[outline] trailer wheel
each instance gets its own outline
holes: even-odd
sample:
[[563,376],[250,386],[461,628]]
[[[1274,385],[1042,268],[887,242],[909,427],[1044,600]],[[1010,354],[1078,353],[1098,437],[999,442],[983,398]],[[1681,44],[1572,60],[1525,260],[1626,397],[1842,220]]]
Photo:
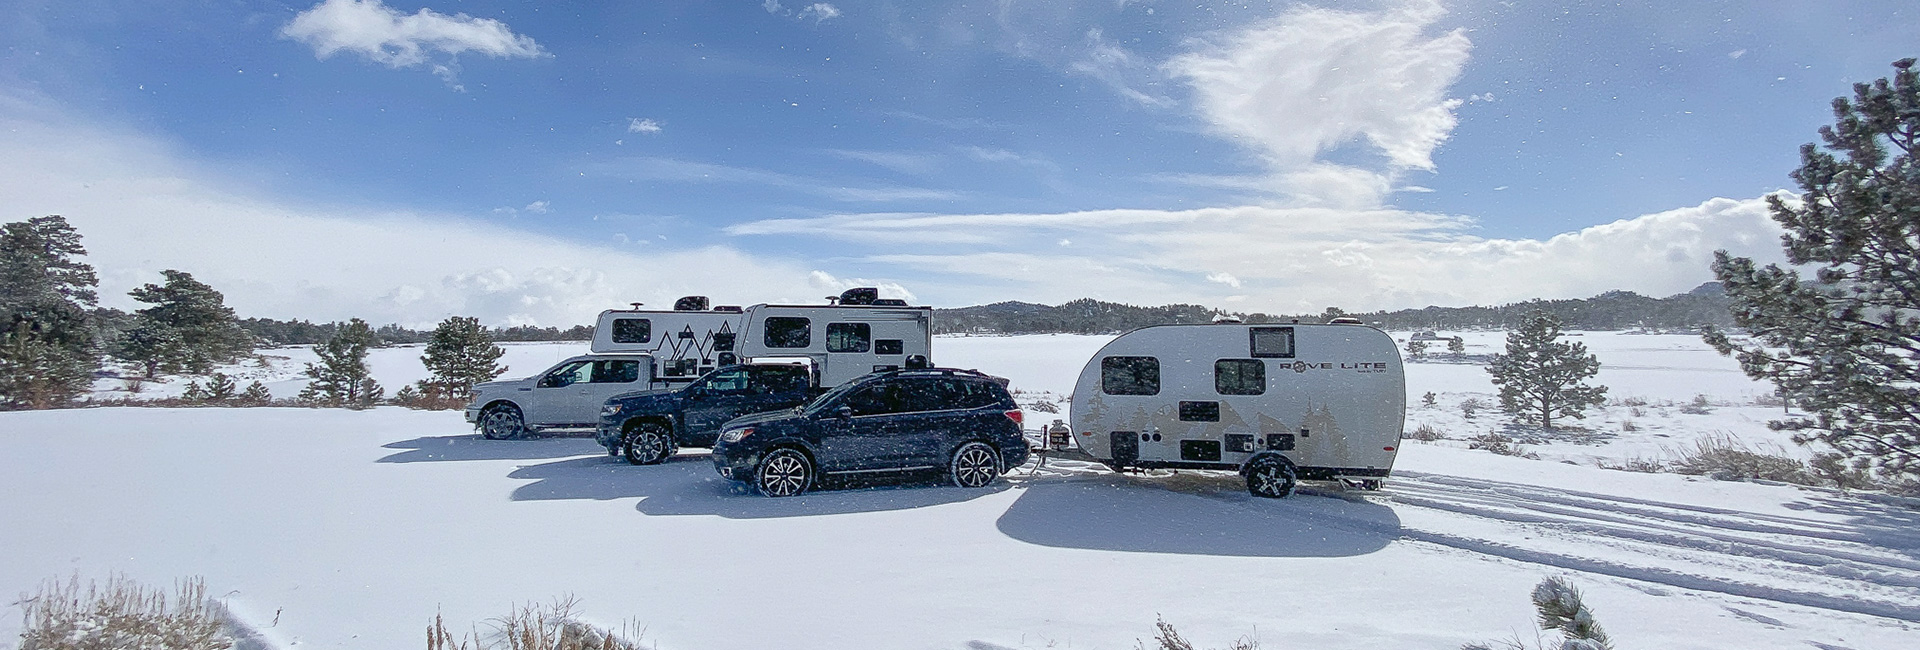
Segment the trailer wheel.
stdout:
[[502,403],[488,407],[481,417],[480,424],[481,433],[484,438],[495,440],[519,438],[526,434],[526,429],[521,411],[515,405]]
[[772,451],[760,462],[755,471],[753,486],[759,493],[771,497],[786,497],[801,494],[810,486],[814,478],[812,464],[805,455],[791,448],[783,448]]
[[1275,455],[1257,458],[1250,463],[1245,472],[1248,489],[1253,496],[1267,498],[1282,498],[1288,496],[1296,485],[1296,471],[1294,465],[1284,457]]
[[956,486],[970,488],[983,487],[993,482],[1002,472],[1000,455],[989,445],[977,441],[964,444],[955,451],[949,463],[949,475]]
[[631,465],[648,465],[660,463],[673,454],[672,443],[664,428],[656,424],[643,424],[630,431],[626,437],[623,447],[625,457]]

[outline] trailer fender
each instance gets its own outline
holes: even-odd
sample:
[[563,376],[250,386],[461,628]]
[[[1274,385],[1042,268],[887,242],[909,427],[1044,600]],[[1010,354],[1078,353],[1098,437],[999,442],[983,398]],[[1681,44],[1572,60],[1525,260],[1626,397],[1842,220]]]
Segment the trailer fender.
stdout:
[[1286,455],[1280,452],[1272,450],[1264,450],[1254,454],[1244,463],[1240,467],[1236,472],[1245,477],[1249,467],[1266,458],[1275,457],[1289,465],[1296,465]]

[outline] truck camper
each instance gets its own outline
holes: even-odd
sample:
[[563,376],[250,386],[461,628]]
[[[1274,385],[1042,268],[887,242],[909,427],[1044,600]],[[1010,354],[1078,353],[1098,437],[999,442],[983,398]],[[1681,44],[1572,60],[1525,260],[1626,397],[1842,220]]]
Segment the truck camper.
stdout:
[[680,383],[689,382],[714,368],[738,362],[737,336],[746,320],[745,310],[737,306],[710,306],[706,296],[687,296],[677,300],[673,310],[607,310],[599,314],[590,350],[596,354],[645,354],[652,357],[653,379],[658,383]]
[[1225,322],[1215,324],[1154,326],[1127,332],[1107,344],[1087,363],[1075,386],[1071,409],[1076,441],[1090,455],[1119,472],[1131,468],[1170,468],[1236,470],[1245,476],[1250,493],[1264,497],[1285,497],[1299,479],[1340,480],[1377,490],[1391,470],[1405,423],[1405,377],[1397,346],[1387,333],[1359,324],[1248,324]]
[[872,372],[931,366],[931,307],[910,307],[902,301],[873,298],[873,289],[853,289],[840,296],[836,304],[807,306],[785,305],[756,305],[749,308],[740,339],[740,357],[755,360],[804,357],[813,361],[823,387],[832,387]]

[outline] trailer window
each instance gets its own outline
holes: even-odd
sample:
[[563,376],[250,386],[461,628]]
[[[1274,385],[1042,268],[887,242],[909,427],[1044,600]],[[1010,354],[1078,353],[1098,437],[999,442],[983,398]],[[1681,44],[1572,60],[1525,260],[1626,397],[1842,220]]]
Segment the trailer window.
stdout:
[[1104,357],[1102,361],[1102,388],[1104,393],[1114,395],[1157,395],[1160,389],[1160,371],[1158,359],[1154,357]]
[[863,353],[871,349],[871,338],[870,325],[866,323],[830,323],[827,327],[827,352],[844,352]]
[[1258,358],[1293,358],[1295,354],[1294,327],[1255,327],[1250,329],[1251,356]]
[[1262,395],[1265,389],[1265,362],[1257,359],[1222,359],[1216,361],[1214,370],[1216,391],[1220,395]]
[[811,345],[810,319],[802,317],[768,317],[765,322],[764,345],[769,348],[805,348]]
[[650,341],[651,328],[649,319],[622,318],[613,320],[612,339],[613,343],[646,343]]

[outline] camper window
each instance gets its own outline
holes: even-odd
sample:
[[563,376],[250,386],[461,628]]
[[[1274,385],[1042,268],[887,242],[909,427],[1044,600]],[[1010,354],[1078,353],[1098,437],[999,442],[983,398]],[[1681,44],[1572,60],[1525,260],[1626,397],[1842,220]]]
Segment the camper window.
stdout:
[[827,327],[827,352],[847,352],[860,353],[867,352],[871,347],[871,336],[870,325],[866,323],[829,323]]
[[1291,358],[1295,357],[1294,336],[1294,328],[1288,327],[1250,327],[1251,349],[1251,356],[1258,358]]
[[802,317],[768,317],[765,322],[764,345],[769,348],[805,348],[811,345],[810,319]]
[[1222,395],[1262,395],[1265,389],[1265,362],[1257,359],[1220,359],[1214,364],[1216,392]]
[[904,347],[903,340],[899,339],[883,339],[874,341],[874,353],[878,355],[897,355],[904,354]]
[[649,319],[640,319],[624,318],[614,320],[612,331],[612,342],[617,343],[646,343],[650,341],[651,328]]
[[1114,395],[1155,395],[1159,393],[1160,385],[1160,371],[1158,359],[1154,357],[1104,357],[1102,361],[1102,385],[1104,393]]
[[608,360],[594,362],[591,377],[591,383],[628,383],[637,380],[638,376],[639,364],[638,360]]

